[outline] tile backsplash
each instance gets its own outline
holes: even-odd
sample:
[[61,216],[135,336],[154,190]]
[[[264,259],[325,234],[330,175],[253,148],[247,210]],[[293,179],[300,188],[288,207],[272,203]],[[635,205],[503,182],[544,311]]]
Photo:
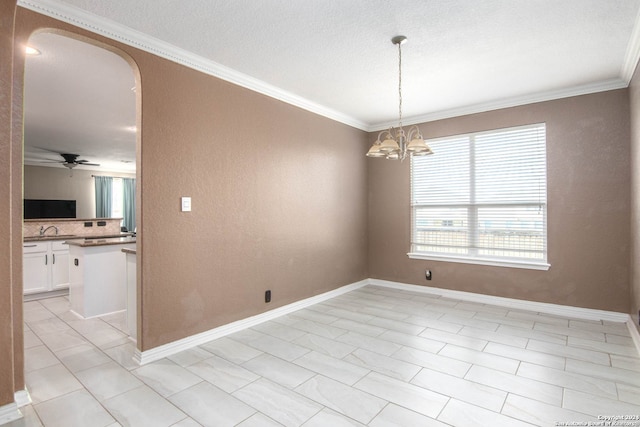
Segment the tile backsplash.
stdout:
[[[46,228],[53,225],[58,228],[58,235],[97,236],[119,234],[122,218],[93,218],[89,219],[44,219],[24,220],[23,225],[23,237],[32,237],[39,236],[41,226]],[[55,230],[51,229],[46,232],[46,235],[55,235]],[[89,224],[90,222],[91,226],[85,226]]]

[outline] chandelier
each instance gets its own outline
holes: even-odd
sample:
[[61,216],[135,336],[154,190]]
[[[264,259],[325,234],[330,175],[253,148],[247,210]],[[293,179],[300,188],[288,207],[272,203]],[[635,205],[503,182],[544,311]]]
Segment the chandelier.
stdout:
[[367,153],[367,157],[380,157],[388,159],[395,159],[404,160],[408,155],[415,156],[421,156],[433,154],[433,152],[424,140],[423,136],[419,129],[416,125],[411,126],[406,133],[402,126],[402,57],[401,46],[408,39],[404,36],[397,36],[391,39],[392,43],[398,46],[399,62],[399,77],[398,81],[399,107],[399,119],[397,128],[390,128],[379,133],[378,137]]

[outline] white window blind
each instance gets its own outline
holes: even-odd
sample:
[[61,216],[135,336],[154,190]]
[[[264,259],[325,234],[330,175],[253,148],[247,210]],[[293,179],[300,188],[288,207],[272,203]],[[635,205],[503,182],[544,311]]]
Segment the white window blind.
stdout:
[[547,267],[546,200],[546,131],[544,123],[526,126],[442,138],[427,141],[435,155],[411,157],[412,240],[410,257],[448,260],[456,261],[537,268]]

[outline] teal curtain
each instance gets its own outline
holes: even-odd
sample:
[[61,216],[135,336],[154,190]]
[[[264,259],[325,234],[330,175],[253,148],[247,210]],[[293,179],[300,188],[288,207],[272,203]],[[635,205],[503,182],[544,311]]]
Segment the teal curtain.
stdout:
[[123,184],[123,226],[129,231],[134,231],[136,226],[136,180],[131,178],[122,178]]
[[112,184],[112,177],[98,176],[94,176],[95,184],[96,213],[96,218],[107,218],[111,217]]

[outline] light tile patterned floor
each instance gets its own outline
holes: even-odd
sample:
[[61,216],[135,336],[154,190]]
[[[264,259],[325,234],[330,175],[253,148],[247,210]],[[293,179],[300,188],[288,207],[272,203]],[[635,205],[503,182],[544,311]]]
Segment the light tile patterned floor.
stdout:
[[34,403],[22,409],[26,417],[9,426],[218,426],[375,426],[554,426],[561,422],[597,421],[598,416],[640,415],[640,359],[624,324],[578,320],[461,301],[420,293],[369,286],[141,367],[132,362],[133,347],[124,332],[124,314],[79,321],[69,310],[68,298],[61,297],[25,303],[26,380]]

